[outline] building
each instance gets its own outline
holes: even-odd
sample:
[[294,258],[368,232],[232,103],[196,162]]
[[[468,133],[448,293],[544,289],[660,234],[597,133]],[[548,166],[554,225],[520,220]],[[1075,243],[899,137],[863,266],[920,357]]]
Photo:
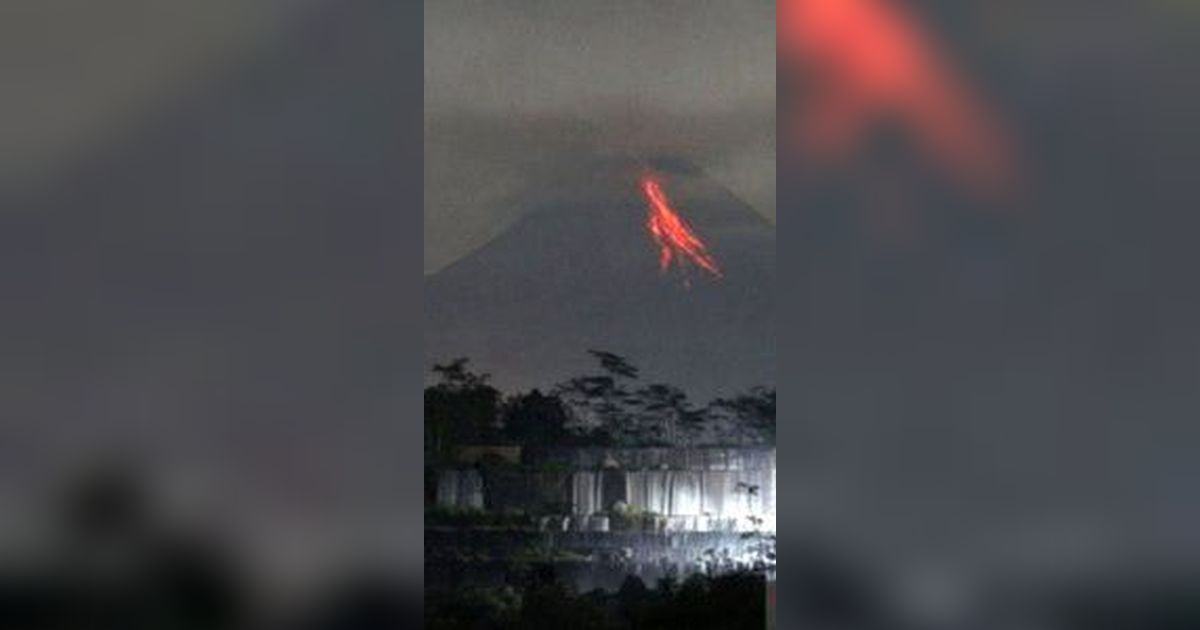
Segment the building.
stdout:
[[471,447],[464,449],[455,463],[437,470],[436,505],[445,508],[526,514],[541,517],[544,526],[577,531],[608,531],[620,528],[667,532],[775,531],[776,459],[774,448],[575,448],[521,449],[510,447]]

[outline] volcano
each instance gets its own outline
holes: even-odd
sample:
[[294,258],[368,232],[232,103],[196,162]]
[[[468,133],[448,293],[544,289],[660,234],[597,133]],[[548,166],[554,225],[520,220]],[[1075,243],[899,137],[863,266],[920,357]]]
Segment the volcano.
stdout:
[[[677,384],[701,399],[775,382],[775,230],[772,224],[689,162],[661,157],[646,164],[617,158],[593,165],[553,189],[529,194],[529,210],[504,233],[477,250],[425,279],[425,354],[429,364],[460,356],[470,358],[477,368],[489,372],[502,390],[544,387],[594,369],[585,351],[595,348],[619,353],[642,368],[643,379]],[[661,268],[660,247],[647,227],[647,201],[640,184],[648,169],[721,269],[718,275],[694,267]]]

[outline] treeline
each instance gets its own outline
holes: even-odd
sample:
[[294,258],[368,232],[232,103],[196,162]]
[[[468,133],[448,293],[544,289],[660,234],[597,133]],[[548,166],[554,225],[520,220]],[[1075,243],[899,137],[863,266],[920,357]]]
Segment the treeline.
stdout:
[[424,390],[425,446],[427,461],[447,455],[458,445],[504,442],[539,446],[560,445],[630,447],[635,446],[774,445],[776,396],[774,388],[756,387],[730,398],[719,398],[702,405],[694,404],[682,389],[671,384],[642,382],[639,369],[627,359],[608,351],[588,350],[597,363],[594,372],[569,379],[544,392],[535,389],[506,396],[490,384],[490,375],[474,371],[467,357],[432,366],[438,381]]

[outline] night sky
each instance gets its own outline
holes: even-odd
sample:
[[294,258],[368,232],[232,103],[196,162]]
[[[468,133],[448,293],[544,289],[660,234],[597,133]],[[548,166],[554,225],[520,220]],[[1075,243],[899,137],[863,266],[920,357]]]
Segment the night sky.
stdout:
[[666,153],[692,160],[770,219],[775,216],[775,38],[773,2],[620,0],[598,3],[584,0],[495,2],[453,0],[427,2],[425,20],[426,185],[425,268],[430,273],[488,241],[514,220],[522,210],[505,201],[578,166],[595,155],[621,151]]

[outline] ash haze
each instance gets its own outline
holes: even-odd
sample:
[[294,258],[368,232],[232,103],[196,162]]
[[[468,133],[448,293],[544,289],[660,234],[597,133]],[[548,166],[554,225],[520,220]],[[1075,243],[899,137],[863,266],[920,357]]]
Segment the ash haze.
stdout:
[[46,180],[87,153],[124,140],[123,134],[137,131],[138,121],[181,91],[193,86],[200,77],[217,74],[275,46],[286,45],[284,40],[316,7],[318,0],[272,0],[248,3],[237,0],[213,0],[197,3],[158,2],[153,0],[117,0],[101,3],[84,0],[43,0],[6,8],[0,24],[0,56],[20,62],[5,65],[6,84],[21,87],[5,91],[4,115],[0,120],[0,184],[15,186]]
[[513,198],[601,154],[671,154],[695,163],[773,222],[775,214],[775,3],[734,0],[618,0],[600,3],[581,0],[485,2],[470,0],[438,0],[425,3],[425,272],[432,273],[491,240],[524,213]]

